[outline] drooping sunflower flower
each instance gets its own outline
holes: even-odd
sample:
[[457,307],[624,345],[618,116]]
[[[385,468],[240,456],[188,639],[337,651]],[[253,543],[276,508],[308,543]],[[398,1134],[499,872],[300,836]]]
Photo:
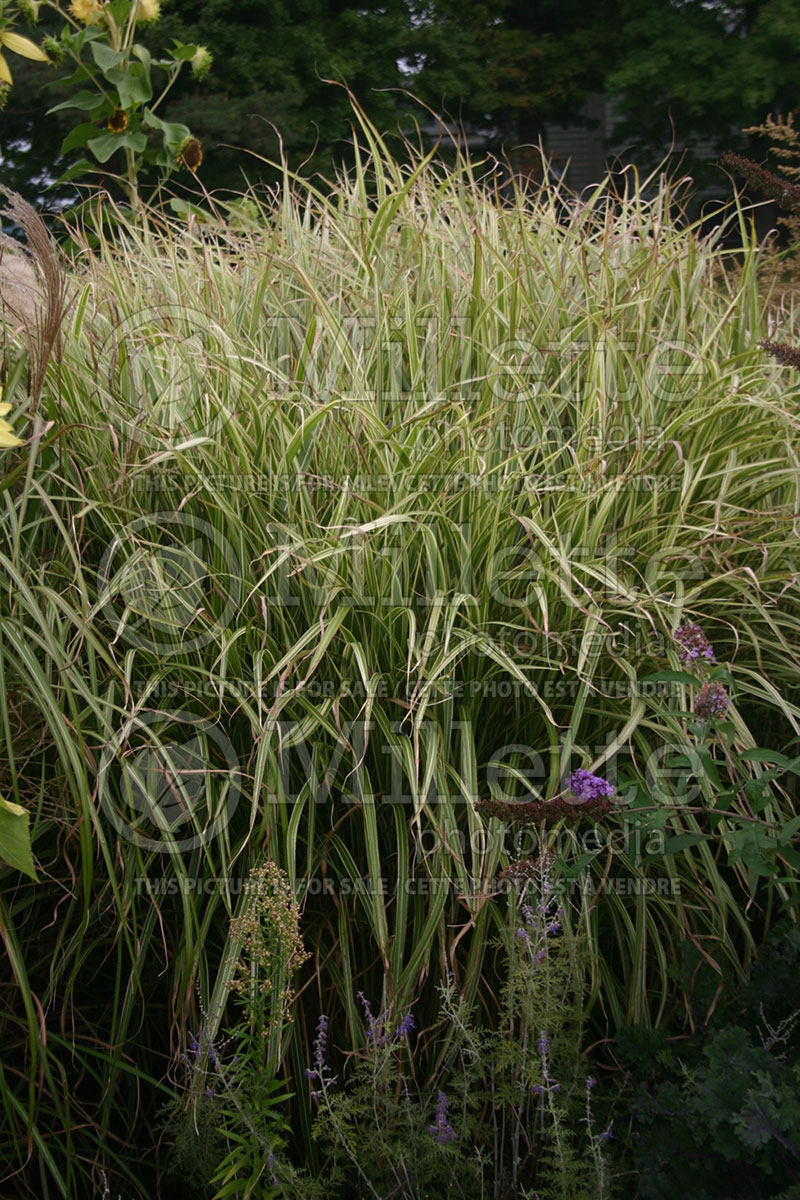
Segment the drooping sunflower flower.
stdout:
[[[0,448],[11,448],[22,445],[22,441],[14,435],[12,427],[9,423],[2,418],[6,416],[11,409],[10,403],[4,402],[0,399]],[[2,397],[2,388],[0,388],[0,398]]]
[[123,132],[127,129],[128,121],[126,113],[120,108],[115,108],[108,117],[107,127],[110,131],[119,133]]
[[161,5],[160,0],[138,0],[135,15],[135,20],[137,24],[153,23],[159,19]]
[[41,0],[19,0],[18,5],[20,11],[26,20],[28,24],[33,25],[38,22],[39,10],[41,6]]
[[70,11],[76,19],[85,25],[98,24],[103,14],[104,0],[71,0],[70,7]]
[[177,161],[188,168],[192,173],[196,173],[203,160],[202,148],[196,138],[190,137],[183,144],[177,157]]
[[2,52],[5,48],[23,57],[36,61],[48,62],[47,55],[31,40],[6,29],[0,32],[0,83],[4,84],[9,87],[13,84],[13,78],[7,60]]
[[207,47],[201,45],[196,47],[195,52],[190,61],[190,65],[193,76],[199,81],[206,77],[212,65],[213,60],[212,56]]

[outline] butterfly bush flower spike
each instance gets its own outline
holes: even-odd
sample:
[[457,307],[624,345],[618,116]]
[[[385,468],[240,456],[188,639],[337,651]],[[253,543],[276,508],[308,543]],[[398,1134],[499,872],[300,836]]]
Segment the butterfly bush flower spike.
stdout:
[[576,798],[582,801],[591,801],[608,798],[614,794],[615,789],[610,783],[584,769],[578,769],[571,775],[568,784],[569,789]]
[[678,659],[685,666],[691,666],[698,662],[702,665],[709,663],[714,664],[716,660],[713,647],[700,626],[695,623],[679,626],[675,633],[675,640],[678,644]]
[[728,710],[730,700],[722,684],[715,682],[705,682],[697,693],[694,703],[694,712],[699,720],[707,721],[724,717]]

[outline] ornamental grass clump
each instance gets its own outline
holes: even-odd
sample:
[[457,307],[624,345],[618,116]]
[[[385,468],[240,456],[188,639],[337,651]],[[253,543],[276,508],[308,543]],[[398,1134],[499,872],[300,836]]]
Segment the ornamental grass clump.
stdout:
[[[579,923],[588,976],[583,1023],[598,1044],[623,1023],[686,1029],[695,1017],[690,978],[675,973],[686,945],[702,946],[723,978],[742,972],[778,911],[798,915],[795,765],[800,667],[796,542],[799,424],[796,379],[756,348],[770,328],[757,283],[761,252],[741,207],[720,215],[713,233],[675,217],[674,190],[621,174],[574,203],[559,184],[515,192],[499,205],[487,166],[395,154],[357,111],[358,165],[319,189],[286,171],[279,193],[210,212],[204,227],[161,212],[72,233],[77,250],[57,355],[35,360],[24,336],[3,334],[3,398],[27,447],[3,454],[0,591],[0,796],[28,811],[38,885],[0,864],[0,920],[13,983],[0,991],[2,1053],[0,1155],[21,1190],[87,1196],[102,1165],[116,1195],[154,1195],[165,1156],[152,1154],[151,1118],[174,1091],[164,1069],[184,1047],[195,979],[208,999],[208,1037],[249,1030],[248,997],[277,1017],[283,982],[265,992],[233,923],[250,913],[245,881],[267,850],[297,899],[307,953],[283,1032],[253,1038],[253,1077],[283,1079],[299,1167],[314,1164],[313,1036],[320,1011],[328,1015],[333,1074],[368,1050],[359,990],[392,1022],[414,1013],[415,1031],[377,1047],[409,1075],[420,1155],[459,1153],[428,1135],[441,1089],[458,1139],[472,1136],[439,998],[449,970],[465,1003],[497,1034],[506,960],[493,939],[506,926],[518,957],[530,950],[508,922],[506,870],[555,850],[554,877],[594,888]],[[724,718],[692,731],[691,696],[706,679],[678,661],[674,630],[692,621],[714,634],[708,677],[734,697]],[[553,1079],[583,1107],[583,1081],[569,1082],[552,1013],[528,1020],[527,1070],[539,1084],[538,1033],[550,1034]],[[568,822],[590,802],[564,792],[576,766],[615,787],[602,820]],[[480,808],[483,798],[504,805],[564,803],[564,820],[523,826]],[[244,1179],[281,1155],[256,1121],[260,1142],[230,1113],[231,1128],[252,1151]],[[543,969],[575,921],[567,907],[551,943]],[[800,344],[797,312],[787,312],[785,339]]]

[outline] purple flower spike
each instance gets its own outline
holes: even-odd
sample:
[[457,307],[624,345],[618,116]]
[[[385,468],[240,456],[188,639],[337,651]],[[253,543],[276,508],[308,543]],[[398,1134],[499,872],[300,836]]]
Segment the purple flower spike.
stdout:
[[397,1027],[396,1036],[399,1037],[406,1037],[415,1029],[415,1021],[412,1013],[408,1013],[402,1019]]
[[314,1044],[314,1061],[317,1071],[322,1071],[324,1066],[328,1032],[328,1019],[326,1015],[322,1014],[319,1019],[317,1029],[317,1035]]
[[434,1124],[428,1127],[428,1133],[436,1138],[437,1142],[443,1145],[451,1143],[457,1139],[457,1135],[448,1121],[448,1102],[444,1092],[439,1090]]

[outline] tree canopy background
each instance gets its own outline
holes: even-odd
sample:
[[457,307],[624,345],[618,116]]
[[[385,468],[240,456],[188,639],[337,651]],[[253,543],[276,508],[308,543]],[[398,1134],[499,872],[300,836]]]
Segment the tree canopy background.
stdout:
[[[202,84],[182,77],[163,113],[169,120],[184,121],[203,143],[202,183],[210,189],[242,190],[248,182],[272,182],[277,175],[272,163],[284,153],[291,167],[328,174],[350,155],[350,108],[346,91],[328,80],[347,84],[380,130],[412,132],[414,118],[431,124],[429,113],[408,94],[472,132],[481,131],[483,148],[507,156],[518,170],[529,171],[546,122],[580,123],[582,105],[591,91],[616,97],[617,122],[614,139],[644,169],[659,161],[674,138],[690,167],[744,141],[736,132],[772,113],[788,113],[800,103],[800,5],[794,0],[529,0],[253,0],[165,0],[161,20],[143,35],[156,46],[172,38],[206,45],[215,56],[212,71]],[[0,179],[29,198],[48,204],[70,189],[45,190],[68,163],[57,153],[72,114],[46,117],[47,108],[64,97],[52,82],[67,71],[15,59],[15,83],[0,119]],[[43,8],[39,29],[59,31]]]

